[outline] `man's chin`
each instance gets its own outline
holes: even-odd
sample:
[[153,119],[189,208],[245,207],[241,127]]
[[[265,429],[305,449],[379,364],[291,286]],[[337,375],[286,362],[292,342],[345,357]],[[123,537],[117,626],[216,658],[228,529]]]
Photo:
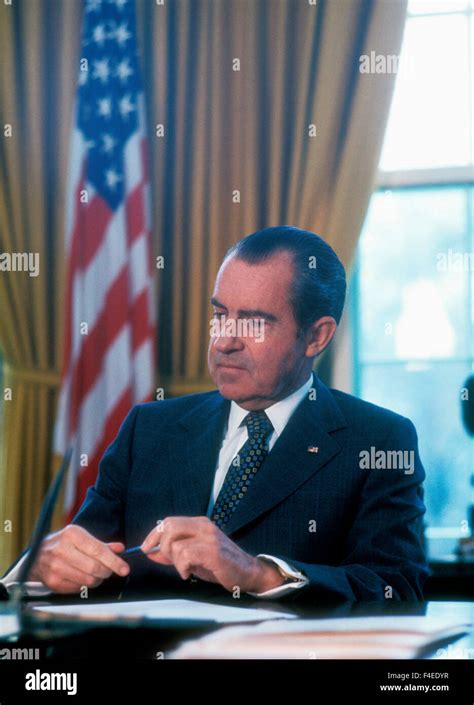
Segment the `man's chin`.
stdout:
[[220,369],[214,377],[215,384],[218,388],[220,393],[224,398],[238,402],[239,400],[243,400],[249,397],[250,392],[243,383],[241,378],[245,373],[245,371],[232,370],[231,371]]
[[238,402],[247,398],[248,398],[242,386],[237,382],[230,382],[220,380],[216,383],[220,393],[224,398]]

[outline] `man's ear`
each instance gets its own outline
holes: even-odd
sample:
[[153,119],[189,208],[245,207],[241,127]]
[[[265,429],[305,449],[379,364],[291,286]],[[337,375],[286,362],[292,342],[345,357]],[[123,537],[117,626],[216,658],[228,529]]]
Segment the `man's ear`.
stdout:
[[328,316],[324,316],[313,323],[307,331],[305,336],[307,345],[305,353],[306,357],[316,357],[321,354],[331,341],[337,329],[337,324],[334,318]]

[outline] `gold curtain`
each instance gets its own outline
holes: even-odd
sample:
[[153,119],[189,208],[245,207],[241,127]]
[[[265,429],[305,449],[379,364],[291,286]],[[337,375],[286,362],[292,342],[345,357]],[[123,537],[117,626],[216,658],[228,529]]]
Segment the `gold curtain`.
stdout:
[[[213,387],[207,373],[206,352],[210,313],[209,299],[216,273],[226,249],[243,236],[265,226],[291,224],[317,232],[329,241],[346,265],[350,266],[374,181],[395,75],[359,73],[359,56],[373,52],[386,55],[399,54],[406,10],[406,0],[319,0],[314,5],[305,0],[184,0],[159,4],[138,0],[152,152],[154,218],[158,250],[165,258],[165,268],[159,274],[161,286],[159,334],[159,373],[166,390],[182,393]],[[157,124],[164,126],[164,137],[155,137]],[[240,203],[234,203],[233,193],[240,191]],[[310,124],[315,126],[317,136],[309,136]]]
[[2,136],[0,158],[0,253],[39,253],[39,276],[33,277],[26,272],[0,272],[0,347],[3,359],[2,408],[0,412],[2,423],[0,478],[0,573],[23,547],[28,539],[42,499],[52,477],[51,440],[61,363],[61,294],[63,283],[62,251],[64,188],[79,40],[80,3],[57,0],[17,0],[10,5],[0,4],[0,125],[11,126],[11,136]]
[[[319,0],[314,6],[306,0],[166,0],[161,5],[153,0],[136,0],[150,140],[155,256],[164,255],[165,267],[158,271],[160,297],[158,310],[159,378],[169,393],[183,393],[209,387],[206,359],[210,296],[215,275],[226,249],[242,236],[267,225],[292,224],[319,232],[334,246],[346,264],[350,264],[374,179],[395,76],[359,74],[360,54],[398,54],[407,0]],[[0,252],[39,252],[41,276],[0,272],[0,347],[4,361],[3,387],[12,389],[12,401],[4,401],[0,415],[0,572],[24,546],[55,466],[50,452],[62,351],[62,318],[64,203],[68,148],[78,64],[82,3],[78,0],[16,0],[10,5],[0,4],[0,125],[12,125],[12,136],[0,140]],[[12,521],[12,533],[5,532],[6,521]],[[309,136],[310,124],[316,127],[316,137]]]

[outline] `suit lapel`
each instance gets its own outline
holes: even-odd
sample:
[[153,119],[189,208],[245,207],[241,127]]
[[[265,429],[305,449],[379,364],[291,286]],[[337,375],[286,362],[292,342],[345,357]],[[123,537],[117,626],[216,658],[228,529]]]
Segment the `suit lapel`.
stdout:
[[[244,500],[239,503],[224,530],[229,536],[277,504],[318,471],[341,450],[339,444],[330,436],[329,432],[347,425],[340,410],[326,386],[313,374],[314,399],[309,396],[300,403],[254,479]],[[230,403],[216,391],[180,419],[177,425],[175,438],[170,444],[171,464],[176,470],[173,477],[175,495],[178,499],[179,513],[185,516],[196,516],[205,515],[213,486],[219,452],[227,425]],[[307,447],[318,448],[317,452],[309,452]]]
[[205,516],[213,486],[219,451],[224,437],[230,408],[230,401],[226,400],[216,391],[208,396],[203,403],[194,408],[179,420],[176,430],[176,436],[170,444],[171,465],[174,469],[173,480],[180,516]]
[[316,392],[315,399],[310,396],[304,398],[290,418],[282,434],[277,441],[253,480],[245,499],[240,502],[223,530],[229,536],[273,507],[293,492],[310,477],[321,470],[340,450],[339,444],[330,436],[328,432],[347,425],[344,418],[331,394],[324,384],[313,374],[313,388]]

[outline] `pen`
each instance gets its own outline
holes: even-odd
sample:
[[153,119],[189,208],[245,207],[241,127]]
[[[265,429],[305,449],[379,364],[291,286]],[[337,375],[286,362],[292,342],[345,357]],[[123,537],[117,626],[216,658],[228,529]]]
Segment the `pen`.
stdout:
[[159,545],[147,551],[142,551],[141,546],[136,546],[125,550],[117,554],[119,557],[123,557],[132,556],[141,553],[145,555],[151,554],[160,551],[160,545]]

